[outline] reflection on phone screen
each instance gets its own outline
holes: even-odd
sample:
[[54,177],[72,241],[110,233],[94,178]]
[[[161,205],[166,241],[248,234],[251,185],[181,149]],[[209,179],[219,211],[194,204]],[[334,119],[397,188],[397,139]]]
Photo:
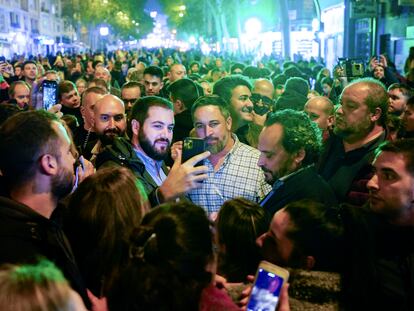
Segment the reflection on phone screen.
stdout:
[[283,284],[283,278],[280,277],[271,272],[267,271],[263,269],[259,269],[258,275],[253,288],[247,309],[249,311],[275,311],[279,298],[281,288]]
[[45,87],[44,90],[43,100],[44,104],[44,109],[47,110],[53,106],[56,102],[56,90],[55,88]]

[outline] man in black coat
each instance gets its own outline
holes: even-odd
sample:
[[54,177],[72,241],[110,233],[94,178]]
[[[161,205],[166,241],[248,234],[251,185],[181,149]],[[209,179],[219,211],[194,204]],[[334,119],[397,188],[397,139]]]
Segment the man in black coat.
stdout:
[[57,219],[59,212],[57,208],[58,201],[70,193],[74,183],[74,158],[71,151],[71,140],[65,128],[56,116],[44,111],[32,111],[19,113],[9,118],[0,129],[0,169],[4,186],[1,192],[0,201],[0,264],[7,263],[19,264],[36,262],[40,258],[45,258],[54,262],[62,271],[74,289],[88,302],[85,288],[70,247]]
[[335,205],[336,201],[335,196],[329,186],[316,171],[315,164],[318,160],[322,146],[321,132],[305,113],[296,111],[290,109],[286,109],[270,115],[266,121],[265,126],[260,135],[258,147],[261,153],[258,164],[264,172],[266,181],[273,186],[272,191],[259,203],[272,215],[287,204],[291,202],[303,199],[311,199],[329,206]]

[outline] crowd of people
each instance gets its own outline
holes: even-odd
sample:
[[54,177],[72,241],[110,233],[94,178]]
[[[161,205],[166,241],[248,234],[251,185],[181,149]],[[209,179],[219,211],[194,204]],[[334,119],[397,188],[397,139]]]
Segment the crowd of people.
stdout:
[[[331,71],[315,60],[281,61],[269,59],[255,65],[234,61],[229,57],[203,56],[193,51],[185,53],[173,50],[148,50],[25,58],[16,56],[0,65],[0,310],[246,310],[252,278],[262,259],[290,270],[289,286],[282,287],[278,310],[414,310],[414,92],[413,88],[414,47],[403,72],[399,73],[386,55],[369,58],[365,70],[355,71],[352,62],[341,63]],[[199,154],[185,158],[189,137],[201,141],[205,147]],[[56,93],[47,92],[50,84],[55,85]],[[54,105],[46,106],[51,97]]]

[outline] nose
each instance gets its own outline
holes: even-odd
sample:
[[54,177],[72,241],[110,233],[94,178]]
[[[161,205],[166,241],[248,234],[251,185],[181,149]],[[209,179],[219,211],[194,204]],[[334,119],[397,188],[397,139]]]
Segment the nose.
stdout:
[[208,137],[212,135],[213,134],[213,130],[210,126],[206,126],[205,131],[205,136]]
[[377,174],[374,174],[370,180],[368,181],[367,186],[368,190],[374,191],[372,190],[377,190],[379,189],[378,184],[378,178]]
[[114,128],[115,126],[115,122],[113,117],[110,117],[109,120],[108,127],[110,128]]
[[339,105],[338,109],[336,110],[336,114],[343,114],[343,110],[342,105]]
[[253,107],[253,104],[250,98],[248,98],[245,103],[246,103],[246,106],[251,107]]
[[263,164],[264,160],[264,155],[261,153],[259,157],[257,165],[260,167],[263,166],[264,162]]

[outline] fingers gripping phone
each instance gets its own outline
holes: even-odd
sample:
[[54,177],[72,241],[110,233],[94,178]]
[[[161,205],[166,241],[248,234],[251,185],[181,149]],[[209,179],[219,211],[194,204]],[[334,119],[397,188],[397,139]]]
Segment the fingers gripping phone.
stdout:
[[58,93],[57,95],[58,90],[58,86],[56,81],[43,80],[43,107],[45,110],[49,110],[53,105],[57,104],[58,98]]
[[285,269],[265,261],[262,261],[259,265],[247,307],[247,311],[263,311],[265,310],[272,311],[276,310],[282,286],[288,280],[289,272]]
[[[184,139],[183,144],[182,159],[182,163],[186,162],[186,161],[194,156],[202,153],[206,151],[206,144],[204,139],[189,137],[188,137]],[[203,161],[200,161],[194,166],[198,166],[203,165]]]

